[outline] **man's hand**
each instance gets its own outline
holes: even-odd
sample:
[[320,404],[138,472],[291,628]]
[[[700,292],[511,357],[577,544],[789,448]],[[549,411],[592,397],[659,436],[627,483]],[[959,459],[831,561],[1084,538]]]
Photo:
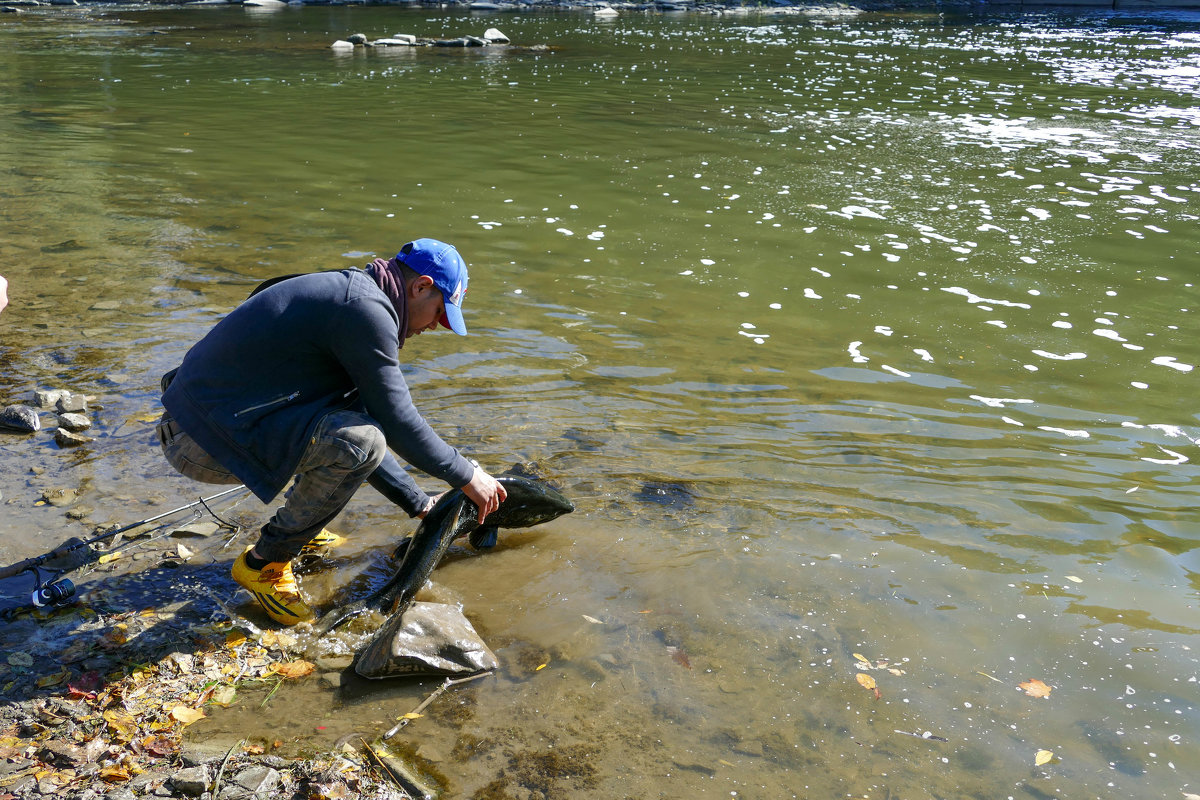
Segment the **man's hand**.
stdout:
[[424,519],[428,513],[446,493],[444,492],[430,498],[424,508],[416,516],[420,519]]
[[507,495],[506,489],[497,480],[480,468],[476,466],[470,482],[461,488],[464,494],[475,503],[479,511],[479,524],[483,523],[488,514],[498,509],[500,504],[506,499]]

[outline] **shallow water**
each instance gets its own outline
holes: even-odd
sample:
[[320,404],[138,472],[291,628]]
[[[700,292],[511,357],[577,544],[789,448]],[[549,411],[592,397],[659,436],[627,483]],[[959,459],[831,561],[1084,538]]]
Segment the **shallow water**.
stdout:
[[[0,551],[7,564],[106,522],[127,523],[192,500],[202,488],[172,476],[151,442],[158,376],[257,282],[272,275],[361,264],[419,235],[454,241],[473,266],[467,337],[423,336],[404,349],[418,405],[449,440],[495,471],[534,460],[580,510],[477,557],[461,552],[435,574],[434,597],[460,603],[504,663],[501,675],[444,697],[401,735],[465,797],[541,790],[546,796],[1177,797],[1200,786],[1195,442],[1196,282],[1200,203],[1200,39],[1197,14],[962,17],[912,13],[776,17],[469,15],[393,9],[289,8],[270,15],[231,9],[61,11],[5,15],[0,31],[0,255],[13,303],[0,319],[0,399],[14,403],[42,387],[67,387],[95,396],[95,444],[60,451],[48,435],[0,439]],[[309,683],[231,709],[191,729],[194,737],[249,734],[284,740],[287,753],[327,748],[351,733],[375,736],[432,690],[433,682],[352,683],[337,693]],[[352,538],[339,569],[304,579],[307,592],[328,600],[411,526],[368,488],[339,525]],[[455,36],[497,26],[516,48],[330,52],[328,43],[350,33]],[[56,485],[81,489],[77,522],[37,500]],[[856,683],[858,653],[900,672],[872,668],[880,699]],[[1026,697],[1016,685],[1035,677],[1054,687],[1048,699]]]

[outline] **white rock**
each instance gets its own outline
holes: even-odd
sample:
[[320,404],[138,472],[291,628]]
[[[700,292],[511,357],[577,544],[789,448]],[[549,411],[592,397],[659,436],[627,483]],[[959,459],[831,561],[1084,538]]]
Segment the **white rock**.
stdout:
[[614,9],[608,6],[604,6],[595,10],[593,15],[597,17],[609,18],[618,16],[618,12]]
[[394,37],[375,40],[373,43],[374,46],[397,46],[408,47],[413,46],[415,42]]
[[494,43],[509,43],[511,40],[496,28],[489,28],[484,34],[483,38],[488,41]]
[[286,6],[288,4],[282,0],[243,0],[242,5],[247,7],[268,8],[273,8]]
[[355,46],[350,42],[343,40],[338,40],[331,44],[330,48],[337,50],[344,50],[348,51],[353,50]]
[[394,34],[390,38],[393,40],[401,41],[411,45],[416,43],[417,37],[411,34]]

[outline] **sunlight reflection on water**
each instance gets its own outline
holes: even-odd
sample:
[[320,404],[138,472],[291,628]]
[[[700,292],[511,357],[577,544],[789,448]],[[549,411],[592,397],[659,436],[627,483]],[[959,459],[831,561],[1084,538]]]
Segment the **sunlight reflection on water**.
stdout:
[[[1136,24],[1105,16],[973,18],[866,14],[777,20],[624,17],[601,28],[569,15],[504,17],[513,41],[558,49],[487,54],[361,51],[335,59],[326,47],[347,28],[449,35],[480,22],[457,14],[365,9],[290,9],[266,18],[165,10],[118,25],[116,11],[78,37],[61,36],[61,18],[31,16],[1,31],[0,63],[19,76],[36,58],[39,85],[0,78],[0,162],[6,179],[0,247],[14,302],[1,320],[4,400],[62,383],[100,397],[94,446],[70,453],[34,438],[0,442],[1,550],[16,557],[41,551],[30,528],[61,538],[85,524],[127,520],[196,488],[165,474],[143,421],[157,409],[157,377],[258,281],[277,274],[361,265],[419,233],[453,240],[473,264],[468,341],[423,336],[407,370],[421,409],[450,440],[494,469],[532,461],[576,501],[579,512],[477,557],[460,551],[436,574],[438,598],[460,603],[506,665],[500,679],[447,705],[420,736],[462,796],[513,788],[528,754],[565,747],[589,767],[545,777],[545,796],[731,793],[748,796],[1177,796],[1198,756],[1195,488],[1195,256],[1200,242],[1194,95],[1200,87],[1190,16]],[[314,683],[272,699],[295,749],[329,747],[343,734],[408,711],[423,688],[353,684],[334,696]],[[378,580],[371,555],[408,528],[378,497],[364,491],[340,521],[353,540],[342,570],[305,579],[311,593],[335,596],[352,566]],[[83,486],[89,513],[76,523],[33,501],[53,483]],[[255,702],[210,720],[213,737],[264,725]],[[1015,688],[1033,676],[1055,687],[1044,701]],[[864,654],[880,700],[854,680]],[[1051,765],[1034,766],[1037,749],[1055,751]],[[30,457],[49,469],[27,478]],[[153,24],[153,51],[138,46]]]

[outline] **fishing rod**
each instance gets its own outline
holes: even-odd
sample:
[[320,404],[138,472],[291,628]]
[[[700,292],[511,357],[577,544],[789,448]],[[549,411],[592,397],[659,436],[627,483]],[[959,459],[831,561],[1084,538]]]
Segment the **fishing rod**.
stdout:
[[215,516],[208,503],[245,489],[243,484],[207,497],[202,497],[193,502],[139,521],[100,534],[86,540],[73,539],[48,552],[0,569],[0,580],[28,571],[33,573],[35,584],[29,603],[33,608],[65,606],[75,594],[75,587],[69,579],[54,580],[47,583],[43,580],[41,568],[46,562],[69,555],[74,552],[128,531],[185,511],[201,506]]

